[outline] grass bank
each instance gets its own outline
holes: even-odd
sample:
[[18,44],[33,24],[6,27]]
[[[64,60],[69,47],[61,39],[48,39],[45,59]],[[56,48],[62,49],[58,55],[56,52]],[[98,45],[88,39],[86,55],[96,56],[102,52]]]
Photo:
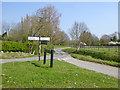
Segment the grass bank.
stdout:
[[[119,57],[117,55],[108,53],[104,51],[105,52],[101,51],[98,51],[100,52],[93,50],[95,51],[89,50],[85,50],[83,49],[77,51],[77,53],[75,48],[70,48],[69,49],[65,49],[61,50],[71,54],[72,57],[82,60],[87,61],[94,62],[98,63],[105,64],[113,66],[119,67],[120,65],[117,58]],[[106,60],[105,58],[104,60],[100,58],[104,58],[105,56]],[[107,59],[108,56],[110,58]],[[114,61],[115,56],[116,58]],[[115,53],[114,51],[113,53]]]
[[[1,53],[0,51],[0,57],[1,55],[0,59],[10,59],[21,58],[25,58],[34,57],[38,57],[38,54],[35,54],[35,55],[23,52],[7,52]],[[61,48],[66,47],[68,46],[55,45],[54,44],[54,48]],[[45,54],[41,53],[41,57],[42,56]],[[49,55],[48,52],[47,55]],[[45,46],[45,45],[44,44],[44,46]],[[43,50],[43,52],[44,52],[44,51]]]
[[[10,59],[21,58],[25,58],[34,57],[38,57],[38,55],[28,54],[30,53],[18,52],[11,52],[13,53],[9,52],[8,53],[6,52],[4,53],[0,53],[1,56],[0,59]],[[43,56],[43,54],[40,55]]]
[[18,62],[14,62],[14,66],[12,63],[6,63],[2,64],[2,73],[6,75],[2,76],[2,84],[3,88],[118,88],[118,79],[117,79],[113,77],[92,71],[84,69],[83,69],[72,64],[66,63],[68,62],[54,60],[54,63],[53,68],[50,68],[49,65],[50,60],[47,60],[47,64],[45,65],[43,65],[43,61],[40,62],[36,61]]

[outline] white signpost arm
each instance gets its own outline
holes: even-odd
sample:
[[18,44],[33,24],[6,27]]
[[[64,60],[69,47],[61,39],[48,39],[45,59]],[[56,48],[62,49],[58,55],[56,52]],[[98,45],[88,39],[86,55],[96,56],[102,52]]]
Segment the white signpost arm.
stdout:
[[40,60],[40,55],[41,51],[40,53],[41,45],[41,41],[50,41],[50,37],[42,37],[38,36],[40,37],[28,37],[28,40],[39,40],[39,62]]

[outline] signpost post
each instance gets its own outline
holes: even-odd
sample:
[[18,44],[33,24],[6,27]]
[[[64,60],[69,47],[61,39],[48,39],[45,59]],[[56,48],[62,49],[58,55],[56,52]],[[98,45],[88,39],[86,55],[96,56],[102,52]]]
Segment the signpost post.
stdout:
[[41,36],[37,37],[29,37],[28,35],[28,40],[39,40],[39,63],[40,61],[40,57],[41,45],[41,41],[50,41],[50,37],[39,37]]
[[40,35],[39,37],[39,63],[40,61],[40,52],[41,46]]

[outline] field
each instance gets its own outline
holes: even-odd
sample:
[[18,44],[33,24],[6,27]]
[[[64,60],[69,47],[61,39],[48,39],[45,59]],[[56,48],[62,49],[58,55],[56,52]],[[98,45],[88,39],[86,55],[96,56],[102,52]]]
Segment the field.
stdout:
[[100,46],[99,47],[95,46],[89,47],[91,46],[84,48],[85,47],[79,49],[90,50],[98,52],[104,52],[114,55],[112,54],[118,55],[118,54],[120,51],[119,52],[120,48],[119,46],[119,50],[117,46],[108,46],[104,47]]
[[2,73],[4,74],[2,77],[2,84],[3,88],[118,88],[118,79],[117,79],[113,77],[92,71],[80,68],[72,64],[66,63],[68,62],[54,60],[54,63],[53,68],[50,68],[49,65],[50,60],[47,60],[47,64],[45,65],[43,65],[43,61],[40,62],[36,61],[19,62],[15,62],[14,65],[11,63],[6,63],[2,64]]

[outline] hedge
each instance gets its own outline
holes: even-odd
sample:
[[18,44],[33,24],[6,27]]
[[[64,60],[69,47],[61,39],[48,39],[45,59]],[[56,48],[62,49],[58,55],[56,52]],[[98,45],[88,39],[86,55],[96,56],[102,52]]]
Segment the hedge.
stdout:
[[28,48],[26,43],[15,42],[11,41],[2,41],[2,51],[6,52],[7,51],[19,52],[18,51],[24,52],[28,52]]
[[84,55],[89,55],[95,58],[105,60],[114,61],[119,62],[120,60],[119,56],[117,55],[112,55],[105,52],[101,52],[89,50],[85,50],[81,49],[83,50],[78,50],[77,53],[75,49],[63,49],[63,51],[70,53],[74,53]]
[[[0,48],[0,51],[4,51],[5,52],[9,51],[16,52],[20,51],[21,52],[30,52],[30,48],[32,47],[32,42],[27,43],[23,43],[11,41],[0,41],[1,44],[2,42],[2,45],[0,47],[2,46],[2,48]],[[39,43],[37,42],[33,42],[33,44],[32,53],[34,50],[36,55],[37,54],[39,50]],[[44,51],[44,48],[50,49],[54,49],[53,48],[52,44],[51,46],[49,42],[47,45],[41,45],[41,53],[45,52]]]
[[119,62],[120,58],[119,59],[118,55],[112,55],[105,52],[99,52],[88,50],[80,50],[76,53],[78,54],[87,55],[89,55],[95,58],[105,60],[109,60]]

